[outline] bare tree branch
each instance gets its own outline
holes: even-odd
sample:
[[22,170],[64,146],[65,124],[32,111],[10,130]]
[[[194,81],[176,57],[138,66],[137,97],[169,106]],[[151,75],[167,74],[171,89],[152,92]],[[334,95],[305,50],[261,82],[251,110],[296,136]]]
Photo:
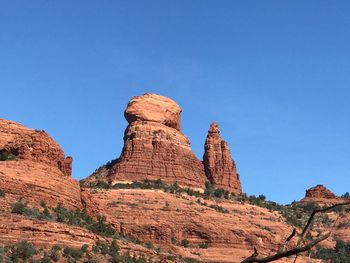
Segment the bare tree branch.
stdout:
[[306,233],[308,233],[311,224],[314,218],[317,213],[322,213],[333,209],[337,207],[343,206],[350,205],[350,202],[346,202],[344,203],[340,203],[327,207],[314,210],[310,216],[308,220],[299,237],[298,241],[297,246],[291,249],[284,251],[286,244],[298,233],[294,228],[292,233],[286,240],[284,244],[282,249],[277,253],[273,255],[265,257],[259,257],[258,258],[259,254],[256,248],[254,246],[254,253],[250,256],[242,261],[240,263],[263,263],[275,261],[282,258],[291,256],[296,254],[295,262],[297,258],[298,254],[309,250],[316,245],[322,241],[328,238],[331,234],[333,229],[324,235],[320,236],[316,239],[311,241],[305,245],[301,246],[300,245],[304,240]]
[[297,232],[295,228],[294,227],[292,233],[288,236],[283,245],[279,251],[279,252],[283,252],[285,249],[285,248],[291,239],[295,236]]
[[310,216],[307,223],[304,228],[301,234],[301,237],[304,237],[314,217],[317,213],[322,213],[333,209],[340,206],[350,205],[350,202],[346,202],[344,203],[340,203],[333,205],[329,207],[318,209],[314,210]]
[[257,256],[253,257],[251,256],[241,262],[242,263],[263,263],[275,261],[282,258],[287,257],[301,253],[309,250],[314,246],[326,239],[331,235],[331,232],[328,232],[328,233],[316,239],[304,246],[300,247],[296,247],[292,249],[281,252],[271,256],[269,256],[262,258],[258,258]]

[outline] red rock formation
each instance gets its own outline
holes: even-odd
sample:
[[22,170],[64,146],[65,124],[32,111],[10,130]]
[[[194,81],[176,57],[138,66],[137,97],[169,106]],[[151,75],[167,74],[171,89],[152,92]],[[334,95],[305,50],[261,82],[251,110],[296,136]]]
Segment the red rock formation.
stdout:
[[191,149],[188,138],[180,131],[180,117],[181,109],[175,102],[167,98],[153,94],[144,94],[146,95],[134,97],[129,103],[125,111],[125,116],[129,123],[124,135],[124,145],[122,153],[117,163],[113,166],[109,175],[109,179],[112,183],[130,181],[134,181],[148,179],[160,179],[168,183],[173,183],[177,182],[179,185],[197,188],[204,188],[206,178],[202,164],[195,156]]
[[322,204],[328,204],[337,203],[342,201],[342,199],[338,197],[328,189],[322,185],[318,185],[316,186],[311,188],[307,190],[306,189],[306,194],[304,198],[300,201],[303,202],[316,202]]
[[142,96],[135,96],[128,104],[124,114],[127,121],[131,123],[138,120],[141,121],[148,121],[160,123],[178,130],[180,130],[180,121],[181,108],[172,100],[168,98],[154,94],[145,94]]
[[70,157],[65,158],[64,152],[56,142],[43,130],[35,130],[27,128],[17,123],[2,119],[0,119],[0,151],[4,156],[7,155],[11,158],[28,160],[59,168],[65,175],[71,176],[71,172],[72,158]]
[[0,119],[0,151],[1,155],[0,168],[0,178],[1,184],[0,188],[4,191],[8,197],[13,199],[22,198],[34,206],[40,206],[40,201],[44,201],[48,206],[56,206],[60,201],[70,208],[79,208],[82,206],[80,196],[80,187],[78,182],[71,177],[71,171],[72,157],[65,157],[63,150],[46,132],[27,128],[17,123]]
[[229,148],[227,142],[223,140],[220,135],[220,131],[218,126],[216,123],[212,123],[209,129],[204,148],[205,152],[203,158],[203,162],[206,174],[208,178],[213,185],[218,188],[222,188],[231,192],[235,194],[241,194],[242,190],[240,181],[239,176],[236,170],[235,162],[232,160]]

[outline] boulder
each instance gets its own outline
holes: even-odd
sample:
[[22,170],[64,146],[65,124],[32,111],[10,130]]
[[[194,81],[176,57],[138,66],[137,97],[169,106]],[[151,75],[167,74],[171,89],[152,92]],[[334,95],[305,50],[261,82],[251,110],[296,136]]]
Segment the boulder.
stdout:
[[126,109],[124,115],[129,124],[135,121],[149,121],[159,123],[164,125],[175,129],[180,130],[180,119],[181,109],[178,104],[174,101],[166,97],[154,94],[147,93],[141,96],[136,96],[132,98],[128,104]]

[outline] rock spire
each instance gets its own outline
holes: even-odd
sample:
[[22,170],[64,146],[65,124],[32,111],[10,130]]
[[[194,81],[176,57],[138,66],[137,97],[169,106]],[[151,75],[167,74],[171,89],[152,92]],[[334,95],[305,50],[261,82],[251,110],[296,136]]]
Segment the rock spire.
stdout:
[[212,123],[210,126],[204,147],[205,153],[204,151],[203,162],[204,166],[206,175],[211,183],[218,188],[222,188],[236,194],[241,194],[242,190],[240,181],[239,176],[237,172],[235,162],[232,160],[228,144],[221,137],[219,127],[217,123]]

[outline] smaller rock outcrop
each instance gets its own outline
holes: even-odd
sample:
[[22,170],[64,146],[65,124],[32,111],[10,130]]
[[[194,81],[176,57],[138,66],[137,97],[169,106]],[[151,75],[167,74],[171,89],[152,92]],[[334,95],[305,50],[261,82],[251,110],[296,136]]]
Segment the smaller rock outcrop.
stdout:
[[49,206],[55,206],[61,202],[67,207],[72,208],[81,208],[80,189],[79,183],[71,177],[72,169],[72,157],[65,157],[64,151],[61,148],[45,131],[30,129],[18,123],[2,119],[0,119],[0,176],[1,188],[10,199],[15,199],[22,198],[32,206],[39,206],[41,200]]
[[205,153],[204,151],[203,162],[204,166],[206,175],[211,183],[218,188],[222,188],[231,192],[235,194],[241,194],[242,190],[240,181],[239,176],[237,172],[235,163],[231,157],[230,151],[227,142],[222,139],[220,134],[219,125],[213,122],[210,126],[204,147]]
[[3,119],[0,119],[0,149],[1,159],[5,160],[6,158],[13,159],[18,159],[37,162],[42,164],[46,164],[53,167],[57,167],[62,173],[68,176],[71,176],[72,170],[72,157],[66,157],[63,151],[57,143],[43,130],[36,130],[25,127],[17,123]]
[[306,189],[306,193],[305,197],[300,201],[303,202],[313,202],[323,204],[330,204],[337,203],[342,201],[342,199],[337,196],[323,185],[317,185],[307,190]]

